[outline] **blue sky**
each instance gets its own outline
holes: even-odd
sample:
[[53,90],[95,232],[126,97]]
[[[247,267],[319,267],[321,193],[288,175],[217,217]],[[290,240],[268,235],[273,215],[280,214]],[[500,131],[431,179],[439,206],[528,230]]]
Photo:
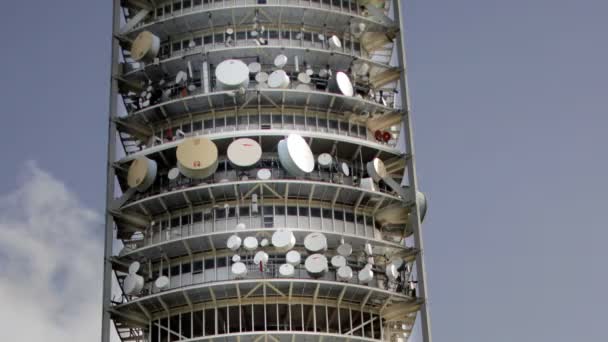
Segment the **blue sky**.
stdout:
[[[509,1],[475,0],[407,0],[408,60],[420,184],[431,202],[424,230],[434,340],[439,341],[606,341],[603,324],[608,298],[605,293],[608,228],[605,222],[608,159],[606,154],[608,119],[605,101],[608,93],[607,0],[513,0]],[[22,287],[38,279],[17,274],[22,261],[36,271],[44,259],[29,253],[42,244],[55,256],[48,279],[70,271],[70,257],[89,261],[95,270],[95,258],[74,248],[65,256],[66,242],[52,237],[62,232],[55,227],[82,225],[84,233],[77,238],[98,253],[89,236],[98,237],[104,197],[111,1],[37,0],[7,2],[0,13],[0,36],[2,40],[0,90],[4,123],[0,141],[5,161],[0,171],[0,285],[4,303],[20,293],[56,296],[45,307],[32,304],[13,315],[10,304],[0,310],[0,338],[16,333],[8,324],[27,323],[27,315],[35,315],[39,331],[55,330],[58,342],[64,329],[81,329],[80,336],[94,339],[98,332],[81,322],[96,319],[99,289],[81,289],[82,296],[92,290],[94,296],[79,308],[92,314],[73,315],[61,304],[65,292]],[[35,189],[53,189],[62,196],[37,195]],[[66,286],[77,288],[78,281],[70,278]],[[95,283],[95,276],[86,274],[88,283]],[[19,243],[6,243],[17,236]]]

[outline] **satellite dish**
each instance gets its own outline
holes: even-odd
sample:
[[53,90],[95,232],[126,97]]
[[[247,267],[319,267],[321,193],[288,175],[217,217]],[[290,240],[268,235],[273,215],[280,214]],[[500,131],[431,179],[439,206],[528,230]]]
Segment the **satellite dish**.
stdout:
[[367,284],[373,280],[374,274],[374,273],[371,268],[371,265],[366,265],[365,267],[358,272],[358,279],[360,283]]
[[257,62],[253,62],[248,65],[249,73],[254,74],[256,74],[260,72],[262,67],[261,68],[261,64]]
[[340,165],[340,170],[346,177],[350,176],[350,169],[347,163],[346,162],[342,162]]
[[343,243],[339,245],[337,249],[338,254],[344,257],[347,257],[351,255],[353,250],[351,245],[346,243]]
[[289,87],[290,81],[289,77],[284,70],[277,70],[273,72],[272,72],[268,78],[268,84],[270,88],[274,88],[285,89]]
[[134,273],[132,273],[127,275],[128,276],[124,279],[123,286],[124,292],[129,295],[136,295],[140,294],[143,288],[144,284],[144,278],[141,276]]
[[241,138],[233,141],[228,147],[227,152],[227,156],[231,164],[236,168],[249,168],[253,166],[259,162],[261,158],[262,154],[262,149],[258,142],[252,139],[246,138]]
[[258,180],[269,180],[271,177],[272,176],[271,171],[270,169],[264,169],[266,168],[258,170],[258,171],[256,176]]
[[321,168],[329,168],[331,167],[333,163],[333,159],[331,155],[328,153],[322,153],[317,157],[317,161],[318,163]]
[[215,72],[218,88],[222,90],[233,90],[243,88],[247,89],[249,82],[249,68],[245,63],[239,60],[231,59],[222,62],[216,67]]
[[136,274],[139,270],[141,266],[139,262],[137,261],[133,261],[135,262],[131,263],[128,269],[129,274]]
[[336,73],[335,77],[332,78],[329,83],[329,87],[330,91],[347,96],[354,96],[354,89],[349,77],[346,73],[340,71]]
[[189,178],[202,179],[209,177],[217,170],[218,164],[218,150],[215,144],[207,138],[203,137],[194,137],[183,140],[177,148],[176,153],[178,163],[177,164],[180,172]]
[[293,277],[295,273],[295,269],[293,265],[289,264],[282,264],[279,268],[279,272],[281,277]]
[[329,46],[333,49],[341,49],[342,47],[341,41],[340,40],[337,36],[333,35],[329,40]]
[[155,287],[160,290],[164,290],[168,288],[170,284],[170,279],[166,276],[160,276],[155,282]]
[[265,252],[264,251],[260,251],[256,253],[253,260],[254,264],[259,265],[266,265],[269,259],[269,255]]
[[388,175],[386,168],[383,162],[383,161],[378,158],[374,158],[372,161],[367,163],[366,166],[366,170],[367,172],[373,180],[377,182],[384,178]]
[[319,74],[320,77],[324,78],[328,76],[329,75],[329,71],[327,69],[323,68],[324,69],[320,69]]
[[367,256],[369,256],[373,255],[373,248],[371,244],[370,243],[366,243],[364,247],[364,251]]
[[323,252],[327,250],[327,240],[324,234],[316,232],[307,235],[304,240],[304,246],[309,252],[314,253]]
[[337,255],[332,257],[331,262],[332,266],[336,268],[340,268],[341,267],[346,266],[346,262],[347,262],[345,257],[340,255]]
[[288,60],[287,56],[281,54],[277,56],[276,56],[274,61],[274,65],[278,68],[282,68],[287,64]]
[[323,276],[328,269],[328,264],[327,259],[324,255],[320,254],[312,254],[306,258],[305,263],[305,267],[310,276],[317,278]]
[[233,263],[240,262],[241,258],[239,255],[233,255],[232,260]]
[[269,244],[269,240],[267,238],[263,238],[260,242],[260,246],[263,247],[267,247]]
[[303,83],[304,84],[308,84],[311,82],[311,78],[310,77],[307,73],[303,72],[300,72],[297,77],[299,82]]
[[372,178],[371,177],[367,177],[365,178],[361,178],[360,183],[360,188],[370,191],[377,191],[376,186]]
[[287,138],[280,141],[278,145],[278,149],[279,159],[284,169],[293,176],[303,176],[313,171],[314,169],[315,160],[308,144],[300,135],[294,134],[290,134]]
[[308,66],[305,72],[308,76],[312,76],[314,73],[313,69],[309,67]]
[[339,281],[350,281],[353,277],[353,272],[351,267],[347,266],[341,266],[337,271],[337,277]]
[[427,199],[425,194],[421,192],[418,191],[416,194],[416,200],[418,203],[420,215],[420,220],[423,221],[426,215],[427,211]]
[[180,70],[176,75],[175,82],[177,84],[185,83],[186,82],[188,78],[188,74],[184,71]]
[[237,230],[244,230],[246,229],[246,225],[243,223],[238,223],[235,228]]
[[240,237],[236,235],[233,235],[229,237],[227,241],[227,248],[228,248],[233,251],[235,251],[239,249],[241,247],[242,241]]
[[168,173],[168,179],[171,180],[176,180],[179,176],[180,173],[178,168],[172,168]]
[[395,258],[391,260],[390,263],[391,264],[397,269],[395,270],[399,270],[403,267],[404,263],[404,260],[401,258]]
[[258,72],[255,77],[256,82],[260,83],[264,83],[268,80],[269,76],[266,72]]
[[243,242],[244,248],[249,251],[253,251],[257,249],[258,247],[258,241],[256,237],[250,236],[248,237],[246,237]]
[[136,62],[143,61],[153,61],[156,56],[157,56],[160,49],[160,38],[148,31],[144,31],[139,33],[133,42],[131,48],[131,56]]
[[272,242],[273,246],[275,246],[278,251],[282,251],[284,252],[292,249],[296,244],[296,238],[292,231],[285,229],[279,229],[273,233],[272,238]]
[[130,187],[135,189],[140,192],[147,190],[154,182],[156,177],[157,171],[157,163],[153,160],[143,156],[134,160],[131,164],[128,171],[127,182]]
[[292,265],[295,266],[299,265],[301,262],[301,255],[298,251],[292,250],[286,254],[286,261],[287,263]]
[[226,34],[228,35],[232,35],[234,32],[233,28],[227,28],[226,30]]
[[301,83],[302,84],[298,84],[295,89],[299,91],[314,91],[314,89],[312,85],[311,84],[307,84]]
[[231,272],[237,277],[242,277],[246,275],[247,273],[247,268],[245,264],[241,262],[235,262],[231,267]]
[[392,281],[396,280],[399,275],[398,271],[394,264],[391,263],[386,266],[385,273],[388,279]]

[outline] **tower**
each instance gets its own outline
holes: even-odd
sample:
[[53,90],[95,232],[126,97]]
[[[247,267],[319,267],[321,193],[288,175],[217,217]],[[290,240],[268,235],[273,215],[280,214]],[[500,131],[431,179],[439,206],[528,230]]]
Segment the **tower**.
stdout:
[[[418,189],[406,74],[402,8],[399,0],[114,0],[108,157],[102,342],[108,342],[112,323],[123,341],[407,341],[416,321],[420,324],[423,341],[431,341],[420,222],[426,211],[426,198]],[[120,252],[113,254],[113,239],[121,240]],[[121,291],[111,291],[114,280]]]

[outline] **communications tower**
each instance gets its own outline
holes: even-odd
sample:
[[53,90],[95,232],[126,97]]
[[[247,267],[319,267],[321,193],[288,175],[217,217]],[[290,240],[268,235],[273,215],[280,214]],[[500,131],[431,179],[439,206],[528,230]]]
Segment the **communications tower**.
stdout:
[[114,0],[108,154],[102,342],[109,342],[113,327],[123,342],[216,341],[408,341],[415,323],[420,325],[421,340],[431,342],[421,228],[427,204],[417,184],[405,60],[403,9],[399,0]]

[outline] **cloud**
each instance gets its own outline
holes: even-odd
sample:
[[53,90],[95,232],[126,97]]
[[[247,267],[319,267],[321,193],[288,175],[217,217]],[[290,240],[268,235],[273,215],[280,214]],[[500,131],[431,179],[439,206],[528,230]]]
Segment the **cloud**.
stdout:
[[61,342],[70,341],[97,341],[100,337],[103,242],[103,216],[82,205],[76,195],[61,182],[42,170],[33,161],[25,164],[16,191],[0,196],[0,340]]

